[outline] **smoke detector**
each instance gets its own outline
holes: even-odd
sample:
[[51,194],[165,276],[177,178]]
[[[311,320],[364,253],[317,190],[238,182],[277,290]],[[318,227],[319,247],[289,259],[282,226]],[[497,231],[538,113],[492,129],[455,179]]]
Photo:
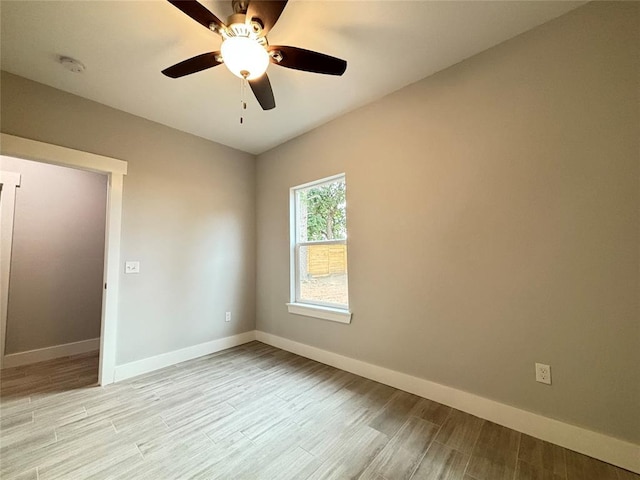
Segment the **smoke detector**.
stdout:
[[80,73],[84,72],[85,68],[84,64],[70,57],[64,56],[60,56],[59,61],[63,67],[72,72],[76,73]]

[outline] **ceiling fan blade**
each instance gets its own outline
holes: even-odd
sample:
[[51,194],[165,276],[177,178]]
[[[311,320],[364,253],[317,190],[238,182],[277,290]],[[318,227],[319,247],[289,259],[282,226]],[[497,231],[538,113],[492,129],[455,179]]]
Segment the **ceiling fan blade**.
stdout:
[[281,60],[277,60],[278,55],[276,54],[276,58],[271,57],[271,62],[278,65],[293,69],[323,74],[335,75],[340,76],[345,72],[347,66],[347,62],[341,59],[320,53],[295,47],[287,46],[271,46],[267,48],[270,53],[275,52],[279,52]]
[[247,81],[249,84],[256,98],[260,104],[263,110],[269,110],[275,108],[275,101],[269,79],[266,73],[256,79]]
[[209,29],[212,23],[218,27],[217,32],[221,29],[225,29],[225,26],[220,19],[219,19],[205,7],[196,0],[168,0],[169,2],[191,18]]
[[259,19],[263,26],[262,33],[263,36],[267,34],[273,27],[287,4],[287,0],[281,1],[259,0],[251,0],[248,6],[246,16],[248,23],[253,19]]
[[214,67],[222,63],[217,60],[221,52],[217,51],[215,52],[205,53],[186,60],[167,68],[162,71],[163,74],[171,78],[177,78],[204,70],[210,68]]

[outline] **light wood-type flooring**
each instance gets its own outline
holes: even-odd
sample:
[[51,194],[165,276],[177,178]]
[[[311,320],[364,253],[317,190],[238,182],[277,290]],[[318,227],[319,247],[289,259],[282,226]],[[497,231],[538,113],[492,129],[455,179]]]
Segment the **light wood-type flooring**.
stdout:
[[0,479],[121,479],[125,480],[220,479],[253,479],[492,480],[639,480],[640,476],[425,399],[295,355],[258,342],[254,342],[102,388],[97,385],[97,355],[76,356],[2,371],[1,383]]

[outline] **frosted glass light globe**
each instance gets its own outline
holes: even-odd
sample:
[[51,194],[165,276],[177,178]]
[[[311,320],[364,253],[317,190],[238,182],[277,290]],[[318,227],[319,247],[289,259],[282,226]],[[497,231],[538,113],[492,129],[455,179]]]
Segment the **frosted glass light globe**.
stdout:
[[[269,56],[265,48],[256,41],[247,37],[232,37],[225,40],[221,46],[221,52],[224,63],[233,74],[241,78],[247,78],[247,80],[252,80],[261,76],[267,69],[269,62]],[[249,73],[243,76],[243,72]]]

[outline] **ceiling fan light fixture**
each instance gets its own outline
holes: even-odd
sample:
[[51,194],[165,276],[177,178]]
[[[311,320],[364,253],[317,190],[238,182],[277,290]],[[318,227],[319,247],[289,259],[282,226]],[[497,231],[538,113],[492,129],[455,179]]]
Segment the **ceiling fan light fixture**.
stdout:
[[250,80],[256,79],[264,74],[269,64],[269,55],[265,48],[256,40],[249,37],[231,37],[224,40],[221,46],[221,52],[224,63],[231,72],[238,77]]
[[[270,63],[291,69],[315,73],[340,76],[346,71],[347,61],[317,52],[290,46],[271,46],[266,37],[277,21],[289,0],[232,0],[233,13],[224,23],[197,0],[167,0],[174,6],[196,22],[214,31],[222,37],[221,50],[200,54],[162,70],[163,75],[172,78],[178,78],[215,67],[224,63],[232,74],[247,81],[241,83],[243,95],[247,87],[247,83],[263,110],[275,109],[275,101],[269,78],[265,71]],[[246,108],[243,96],[241,105]]]

